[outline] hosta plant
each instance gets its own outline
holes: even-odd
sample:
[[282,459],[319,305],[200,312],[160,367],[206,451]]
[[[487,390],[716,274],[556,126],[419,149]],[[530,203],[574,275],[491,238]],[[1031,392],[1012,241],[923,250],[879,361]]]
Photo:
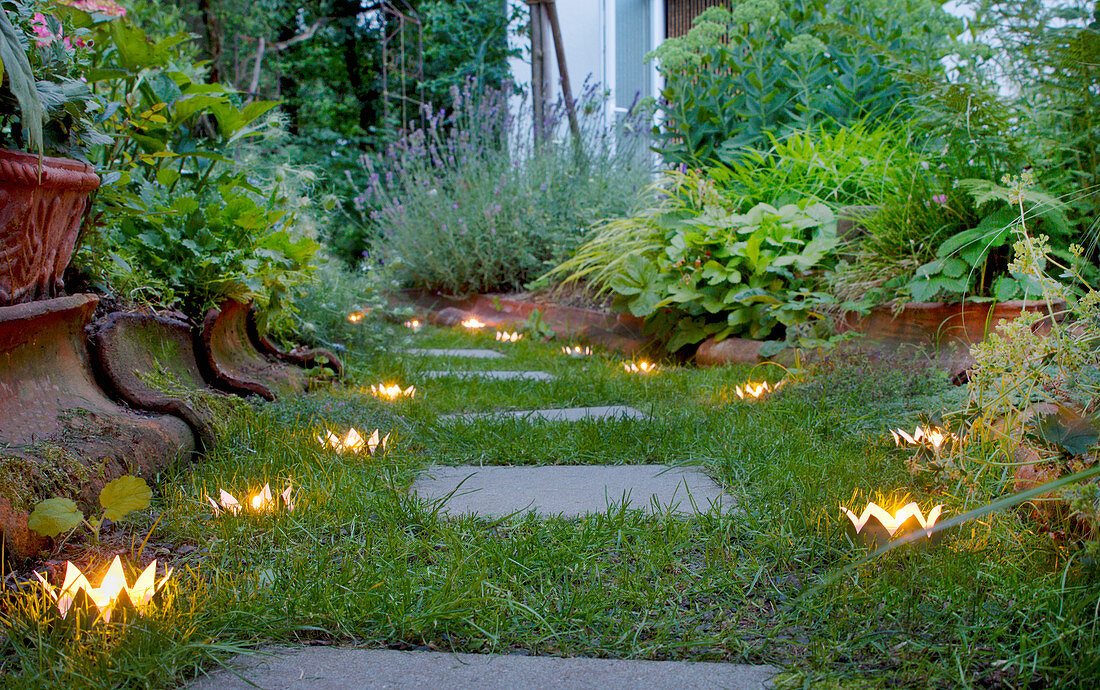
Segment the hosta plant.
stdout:
[[810,272],[823,265],[836,245],[836,217],[827,205],[808,201],[776,207],[762,203],[738,214],[709,178],[696,172],[670,172],[663,201],[649,212],[603,226],[573,259],[555,272],[566,280],[587,278],[614,295],[615,308],[646,319],[649,330],[667,339],[666,348],[671,352],[713,336],[720,340],[735,334],[760,340],[813,318],[817,305],[829,298],[811,289]]

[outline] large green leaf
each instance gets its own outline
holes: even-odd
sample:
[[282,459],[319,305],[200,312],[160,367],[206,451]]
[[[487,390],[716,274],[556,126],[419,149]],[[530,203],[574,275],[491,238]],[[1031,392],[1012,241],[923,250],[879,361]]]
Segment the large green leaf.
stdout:
[[40,154],[43,150],[43,125],[47,115],[37,90],[35,77],[25,51],[20,41],[19,33],[12,24],[7,14],[7,9],[0,12],[0,62],[7,77],[9,86],[19,105],[21,114],[21,123],[28,146]]
[[144,479],[130,475],[125,475],[114,480],[106,485],[101,492],[99,500],[101,505],[105,509],[104,517],[113,521],[120,520],[132,511],[144,509],[149,506],[152,493]]
[[1043,415],[1032,422],[1032,426],[1041,439],[1072,455],[1083,455],[1100,440],[1100,430],[1095,421],[1065,406],[1060,406],[1056,413]]
[[55,537],[76,527],[84,518],[83,514],[72,500],[65,498],[51,498],[40,502],[36,505],[28,520],[28,527],[40,535],[47,537]]

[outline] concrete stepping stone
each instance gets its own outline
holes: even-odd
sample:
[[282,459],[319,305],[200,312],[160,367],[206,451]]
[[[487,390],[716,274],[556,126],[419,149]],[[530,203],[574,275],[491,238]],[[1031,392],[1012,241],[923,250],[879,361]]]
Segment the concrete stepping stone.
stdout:
[[502,353],[488,349],[458,349],[436,348],[414,348],[402,350],[403,354],[414,356],[437,357],[469,358],[486,359],[498,359],[506,357]]
[[421,376],[428,378],[443,378],[447,377],[460,378],[478,378],[490,380],[523,380],[544,381],[553,380],[553,376],[547,372],[539,371],[523,371],[489,370],[484,371],[470,370],[466,371],[444,370],[420,371]]
[[649,415],[629,406],[594,406],[589,407],[546,409],[454,414],[441,416],[439,421],[448,422],[454,421],[465,422],[486,419],[496,420],[517,419],[532,421],[540,420],[554,422],[572,422],[586,420],[620,419],[643,420],[650,419]]
[[677,514],[694,514],[709,510],[713,504],[731,508],[734,501],[722,488],[698,468],[661,465],[602,466],[596,465],[563,466],[434,466],[414,482],[411,490],[428,502],[448,498],[440,511],[454,515],[469,514],[500,516],[529,511],[545,516],[577,517],[593,513],[605,513],[610,506],[623,504],[652,513],[672,507]]
[[474,654],[425,651],[407,651],[313,646],[296,648],[271,646],[254,655],[241,655],[232,660],[228,668],[218,669],[192,683],[191,690],[241,690],[259,687],[268,690],[286,690],[307,687],[314,690],[403,688],[409,690],[435,690],[439,688],[467,688],[483,690],[541,689],[564,690],[630,688],[636,690],[671,688],[694,690],[725,688],[737,690],[755,690],[768,687],[777,671],[774,667],[702,662],[650,661],[499,654]]

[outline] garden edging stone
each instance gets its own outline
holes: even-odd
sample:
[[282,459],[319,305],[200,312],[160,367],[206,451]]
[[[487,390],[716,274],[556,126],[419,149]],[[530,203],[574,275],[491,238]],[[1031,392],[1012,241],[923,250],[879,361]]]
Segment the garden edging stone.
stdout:
[[245,396],[256,395],[270,401],[279,396],[304,392],[309,388],[311,376],[302,368],[285,364],[261,353],[253,343],[248,326],[250,306],[235,299],[227,299],[216,308],[209,310],[204,318],[196,350],[201,359],[201,364],[209,368],[214,378],[215,385],[227,391]]
[[638,353],[651,347],[653,339],[644,332],[644,321],[640,318],[611,312],[556,305],[551,302],[516,299],[506,295],[482,294],[461,298],[453,298],[422,292],[408,292],[393,296],[395,301],[409,303],[425,313],[425,320],[443,326],[456,326],[469,317],[475,317],[491,327],[515,328],[527,322],[536,309],[540,312],[542,322],[560,336],[564,336],[629,354]]
[[99,298],[92,295],[76,295],[0,307],[0,425],[0,532],[8,555],[29,559],[47,543],[27,528],[28,513],[37,501],[56,496],[69,497],[86,508],[95,505],[100,491],[106,483],[127,473],[150,478],[177,460],[190,455],[197,446],[191,427],[183,419],[169,414],[144,414],[122,406],[105,396],[93,369],[84,329],[89,324]]
[[260,325],[260,313],[258,308],[254,303],[249,310],[246,326],[249,337],[253,345],[260,353],[286,363],[306,369],[317,367],[326,367],[338,378],[344,375],[344,366],[339,357],[327,349],[301,346],[294,347],[289,350],[284,350],[277,345]]
[[195,352],[192,328],[188,323],[168,317],[128,312],[113,312],[93,323],[88,329],[94,363],[101,370],[113,393],[137,409],[173,414],[182,418],[190,424],[199,442],[198,451],[212,447],[215,441],[214,422],[181,395],[155,389],[142,377],[159,371],[170,375],[173,384],[189,392],[211,395],[227,395],[210,387],[202,373]]

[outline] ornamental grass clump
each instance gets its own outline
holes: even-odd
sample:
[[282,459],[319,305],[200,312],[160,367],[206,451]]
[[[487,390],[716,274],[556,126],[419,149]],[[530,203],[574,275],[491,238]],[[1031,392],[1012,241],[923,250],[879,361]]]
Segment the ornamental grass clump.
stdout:
[[452,109],[426,114],[424,124],[397,140],[380,155],[365,155],[361,160],[366,178],[353,201],[368,234],[374,236],[374,255],[390,269],[401,286],[451,293],[498,291],[518,288],[564,258],[583,238],[587,228],[597,220],[626,212],[645,186],[650,161],[641,138],[643,113],[632,113],[613,131],[602,125],[602,96],[591,87],[578,99],[581,139],[572,139],[564,125],[565,107],[557,103],[540,130],[548,134],[536,147],[533,140],[532,120],[524,107],[512,111],[508,101],[509,88],[484,88],[472,82],[452,90]]

